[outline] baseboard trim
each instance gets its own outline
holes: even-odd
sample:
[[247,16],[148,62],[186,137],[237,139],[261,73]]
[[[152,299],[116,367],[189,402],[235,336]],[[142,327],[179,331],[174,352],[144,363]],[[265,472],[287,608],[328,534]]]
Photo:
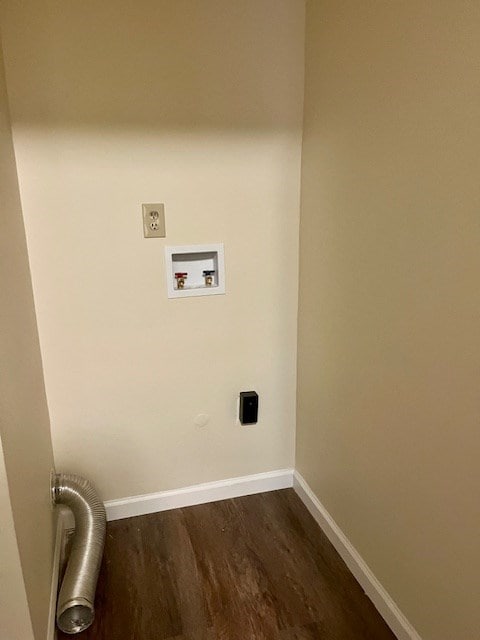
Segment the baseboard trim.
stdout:
[[295,470],[293,485],[296,492],[344,561],[376,608],[399,640],[422,640],[419,635],[403,614],[355,548],[314,493],[300,473]]
[[159,512],[172,509],[190,506],[291,487],[293,486],[293,469],[282,469],[279,470],[195,485],[178,489],[114,500],[106,501],[105,505],[108,521]]
[[56,640],[56,609],[61,556],[64,532],[68,527],[70,520],[70,511],[64,507],[56,507],[56,511],[57,517],[55,531],[54,551],[53,556],[51,585],[49,613],[47,631],[47,640]]

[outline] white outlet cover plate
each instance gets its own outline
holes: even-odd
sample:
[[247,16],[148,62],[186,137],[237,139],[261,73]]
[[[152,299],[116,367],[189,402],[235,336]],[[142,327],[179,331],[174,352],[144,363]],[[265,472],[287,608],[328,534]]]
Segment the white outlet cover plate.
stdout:
[[[225,294],[225,269],[224,246],[222,242],[213,244],[170,246],[165,246],[166,277],[167,283],[167,294],[169,298],[184,298],[189,297]],[[215,269],[214,283],[212,286],[205,286],[202,274],[203,269]],[[180,271],[188,273],[184,289],[177,289],[175,273]]]

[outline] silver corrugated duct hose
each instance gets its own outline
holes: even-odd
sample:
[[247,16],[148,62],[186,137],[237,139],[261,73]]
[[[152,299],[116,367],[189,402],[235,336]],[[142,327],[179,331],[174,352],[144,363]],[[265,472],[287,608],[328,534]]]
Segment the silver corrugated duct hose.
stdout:
[[94,618],[94,597],[104,548],[106,525],[105,508],[92,485],[85,479],[79,476],[67,474],[56,474],[52,481],[52,491],[54,503],[68,506],[72,511],[75,519],[75,531],[71,550],[57,603],[57,626],[68,635],[78,633],[90,626]]

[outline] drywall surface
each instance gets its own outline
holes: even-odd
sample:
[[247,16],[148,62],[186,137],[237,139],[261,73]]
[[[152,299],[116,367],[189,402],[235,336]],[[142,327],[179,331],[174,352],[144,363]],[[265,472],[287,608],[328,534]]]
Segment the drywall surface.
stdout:
[[300,284],[297,467],[424,640],[471,640],[479,636],[480,550],[480,438],[479,415],[480,361],[479,321],[480,313],[480,182],[478,173],[480,141],[480,5],[476,2],[365,2],[329,0],[307,4],[306,83],[300,248]]
[[[0,636],[6,640],[27,639],[26,628],[32,627],[38,640],[45,638],[49,608],[53,541],[52,512],[49,495],[49,476],[53,461],[49,424],[23,222],[9,120],[0,43],[0,289],[1,293],[0,318],[0,433],[4,457],[0,454],[2,469],[4,458],[6,473],[1,473],[0,535],[2,556],[5,551],[6,565],[0,562],[0,595],[5,594],[6,600],[0,597],[1,606],[5,608],[5,620],[0,621]],[[21,607],[21,591],[27,594],[31,620],[24,621],[24,615],[16,606]],[[23,574],[22,582],[14,573],[19,555]],[[10,524],[12,514],[19,549],[14,549],[13,533]],[[13,627],[4,631],[4,625],[11,619]],[[15,616],[19,617],[15,628]]]
[[0,531],[0,637],[4,640],[33,640],[33,633],[17,543],[8,487],[7,477],[4,462],[3,453],[0,439],[0,512],[1,516]]
[[[97,486],[103,498],[111,499],[292,466],[294,454],[296,363],[296,318],[301,127],[303,103],[304,3],[300,0],[177,0],[122,0],[118,2],[4,1],[2,14],[7,73],[16,151],[57,468],[87,475]],[[164,245],[224,242],[227,295],[169,301],[165,288]],[[141,202],[165,202],[167,239],[143,239]],[[253,389],[260,394],[260,422],[253,428],[236,425],[238,392]],[[197,427],[193,421],[200,412],[211,417],[206,427]]]

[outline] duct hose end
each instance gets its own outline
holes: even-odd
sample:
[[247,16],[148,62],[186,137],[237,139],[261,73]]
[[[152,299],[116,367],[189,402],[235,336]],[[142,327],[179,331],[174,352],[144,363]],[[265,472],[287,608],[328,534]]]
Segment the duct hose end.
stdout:
[[60,630],[67,634],[74,634],[82,632],[90,626],[94,619],[94,608],[88,601],[81,599],[71,602],[64,606],[63,611],[57,611],[57,624]]

